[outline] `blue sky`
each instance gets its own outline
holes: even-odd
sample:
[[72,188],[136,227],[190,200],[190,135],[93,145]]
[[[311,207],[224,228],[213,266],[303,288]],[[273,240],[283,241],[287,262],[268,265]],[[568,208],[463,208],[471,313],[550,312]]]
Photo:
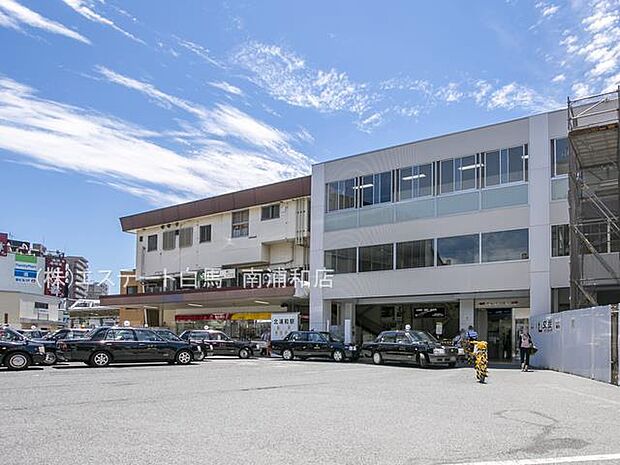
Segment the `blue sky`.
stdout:
[[134,236],[120,232],[119,216],[310,173],[311,163],[562,107],[568,96],[580,96],[612,88],[620,82],[620,0],[423,2],[334,1],[184,1],[50,0],[46,1],[0,0],[0,193],[4,201],[0,216],[0,231],[7,231],[16,239],[44,242],[48,247],[89,258],[95,279],[104,277],[96,271],[134,267]]

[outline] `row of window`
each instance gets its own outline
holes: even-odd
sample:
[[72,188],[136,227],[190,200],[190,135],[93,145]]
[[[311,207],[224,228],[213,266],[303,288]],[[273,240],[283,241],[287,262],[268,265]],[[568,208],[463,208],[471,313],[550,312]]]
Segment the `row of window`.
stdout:
[[[528,177],[528,144],[424,164],[332,182],[326,184],[326,208],[327,212],[354,208],[359,208],[371,205],[437,195],[527,181]],[[568,174],[568,138],[551,139],[551,176],[556,177]]]
[[529,259],[528,229],[513,230],[411,241],[341,249],[329,250],[325,251],[325,268],[334,270],[334,273],[349,273],[440,266]]
[[327,211],[333,211],[403,200],[470,190],[503,184],[528,181],[528,144],[519,146],[424,164],[329,183],[326,185]]
[[[583,225],[579,228],[587,240],[598,253],[611,253],[620,251],[620,239],[611,226],[607,221],[599,221]],[[570,232],[568,224],[552,225],[552,256],[555,257],[570,256]],[[586,254],[592,253],[588,248],[584,246],[582,251]]]
[[[178,244],[180,248],[192,247],[193,243],[194,227],[187,227],[174,230],[164,231],[162,235],[162,250],[172,250],[176,248],[177,242],[177,236],[179,237]],[[231,238],[245,237],[249,235],[249,210],[240,210],[232,213],[231,234]],[[280,204],[274,204],[261,207],[261,221],[276,219],[280,217]],[[199,228],[199,243],[211,242],[212,238],[212,225],[201,225]],[[154,234],[147,236],[147,251],[154,251],[158,250],[158,234]]]

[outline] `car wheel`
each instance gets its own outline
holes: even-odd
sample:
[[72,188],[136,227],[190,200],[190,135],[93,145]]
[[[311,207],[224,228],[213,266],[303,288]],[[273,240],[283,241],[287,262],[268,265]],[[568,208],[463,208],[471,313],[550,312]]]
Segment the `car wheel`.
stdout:
[[195,352],[193,357],[195,361],[199,361],[199,362],[204,360],[205,358],[205,353],[203,352],[197,352],[196,354]]
[[54,365],[58,360],[56,353],[52,352],[46,352],[44,362],[42,362],[46,365]]
[[345,360],[345,356],[343,351],[339,350],[335,350],[332,354],[332,359],[337,362],[342,362]]
[[294,356],[294,355],[291,349],[285,349],[282,353],[282,355],[283,359],[288,361],[293,360]]
[[251,353],[249,349],[245,348],[241,348],[238,354],[239,358],[244,359],[248,359],[251,355]]
[[16,352],[9,355],[5,362],[6,365],[9,370],[23,370],[27,368],[31,363],[30,359],[28,355],[20,352]]
[[105,367],[109,365],[111,361],[111,357],[109,353],[102,351],[98,351],[91,355],[90,360],[90,365],[94,367]]
[[420,367],[424,368],[428,367],[429,363],[426,354],[422,353],[420,353],[418,358]]
[[186,350],[182,350],[177,353],[177,354],[175,358],[176,363],[182,365],[186,365],[191,363],[192,359],[192,355],[190,351]]
[[372,356],[373,362],[373,363],[377,365],[381,365],[383,362],[383,358],[380,352],[374,352]]

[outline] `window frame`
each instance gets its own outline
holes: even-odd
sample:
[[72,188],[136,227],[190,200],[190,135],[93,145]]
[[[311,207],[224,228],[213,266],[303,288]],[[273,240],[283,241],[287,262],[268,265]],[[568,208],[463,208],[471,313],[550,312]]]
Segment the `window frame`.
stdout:
[[[332,269],[334,274],[340,274],[357,273],[358,269],[358,255],[356,247],[349,247],[351,248],[330,249],[324,251],[324,263],[326,268]],[[353,251],[353,271],[341,271],[338,266],[339,261],[338,258],[340,257],[336,254],[346,252]],[[327,261],[328,254],[334,254],[332,260],[336,260],[336,265],[331,267],[327,267]],[[346,263],[348,263],[348,258],[341,257],[341,260]]]
[[[162,250],[166,251],[175,250],[177,246],[177,239],[176,241],[177,234],[177,230],[167,230],[162,233]],[[172,243],[173,243],[172,247],[168,247],[167,244],[166,237],[171,237],[173,238]]]
[[[268,221],[272,220],[279,219],[281,211],[280,203],[273,203],[275,204],[266,205],[261,207],[261,221]],[[278,211],[276,215],[272,215],[274,211]],[[267,215],[264,213],[268,213]]]
[[[570,256],[570,224],[565,223],[559,224],[551,225],[551,257],[554,258],[562,257],[566,257]],[[566,239],[566,241],[560,241],[560,234],[556,233],[554,238],[554,231],[560,231],[560,229],[564,230],[562,233]]]
[[[358,254],[357,267],[358,273],[378,271],[387,271],[394,270],[394,243],[385,243],[381,244],[376,244],[358,247]],[[369,249],[377,249],[380,247],[384,247],[387,251],[389,246],[390,254],[390,265],[388,269],[388,267],[374,268],[372,265],[372,254],[369,259],[369,263],[371,264],[370,269],[362,269],[362,253]]]
[[[551,177],[552,179],[568,177],[570,168],[569,166],[570,152],[570,143],[567,137],[558,137],[550,139],[551,161]],[[568,154],[567,155],[567,173],[557,174],[557,140],[566,140]]]
[[[496,263],[529,260],[529,228],[515,228],[515,229],[495,231],[482,232],[480,235],[480,263]],[[506,258],[498,260],[485,260],[485,254],[486,250],[485,245],[485,237],[487,238],[492,235],[498,235],[518,232],[522,232],[525,231],[526,237],[526,243],[527,251],[524,253],[528,256],[523,258],[523,251],[519,258]]]
[[[456,266],[460,265],[469,266],[481,263],[481,244],[480,233],[475,233],[471,234],[466,234],[451,236],[439,237],[435,239],[435,262],[437,267],[448,266]],[[440,256],[440,241],[444,240],[460,238],[470,238],[477,237],[477,242],[476,246],[474,250],[474,256],[475,260],[470,262],[450,263],[441,263]]]
[[[147,252],[157,251],[158,249],[158,234],[147,235]],[[154,246],[152,249],[151,244],[151,239],[154,239]]]
[[[238,238],[249,237],[249,209],[245,209],[232,212],[231,217],[231,238],[235,239]],[[245,218],[241,221],[235,221],[235,215],[239,215],[248,216]],[[245,231],[245,233],[235,234],[235,231]]]
[[[199,228],[199,244],[204,243],[208,243],[212,241],[212,224],[209,224],[205,225],[200,225]],[[207,236],[207,234],[203,235],[203,231],[208,231],[208,238],[203,240],[203,236]]]
[[[484,189],[487,188],[496,188],[501,186],[529,182],[529,146],[527,142],[519,145],[489,150],[485,151],[480,154],[480,163],[482,167],[480,187]],[[510,160],[511,151],[521,148],[521,179],[512,181],[510,179],[511,172],[510,168],[511,165]],[[498,153],[498,182],[493,184],[489,185],[488,180],[488,170],[487,155]]]
[[193,231],[194,229],[192,225],[188,227],[184,227],[179,229],[179,248],[188,248],[193,246]]

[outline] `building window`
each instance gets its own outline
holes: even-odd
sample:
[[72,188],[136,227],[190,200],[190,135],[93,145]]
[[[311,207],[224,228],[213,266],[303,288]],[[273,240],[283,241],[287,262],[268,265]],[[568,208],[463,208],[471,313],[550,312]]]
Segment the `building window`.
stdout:
[[441,194],[453,192],[454,188],[454,159],[444,160],[439,163],[440,167],[440,192]]
[[355,193],[356,187],[354,178],[346,180],[331,182],[326,185],[327,195],[327,211],[335,211],[344,209],[355,208]]
[[175,249],[176,245],[176,238],[177,232],[176,230],[173,230],[169,231],[165,231],[163,234],[163,250],[171,250]]
[[[583,234],[598,253],[609,253],[609,239],[608,222],[595,222],[583,224],[580,228]],[[584,244],[583,248],[585,253],[589,254],[591,251]]]
[[158,237],[155,233],[155,235],[149,235],[147,238],[147,250],[148,252],[152,251],[156,251],[158,246],[157,241],[158,243]]
[[569,256],[570,252],[569,245],[569,224],[562,224],[560,225],[552,225],[551,235],[552,237],[552,256],[554,257]]
[[357,252],[356,248],[348,248],[344,249],[329,250],[325,251],[325,268],[327,269],[334,270],[334,274],[345,273],[355,273],[356,271]]
[[551,139],[551,176],[554,177],[565,175],[569,173],[569,145],[568,138]]
[[422,165],[404,168],[400,170],[399,179],[399,184],[400,200],[429,196],[432,195],[433,178],[432,171],[433,164],[425,164]]
[[137,294],[138,292],[138,286],[134,285],[132,286],[126,286],[126,294],[130,295]]
[[49,309],[49,305],[46,303],[40,302],[36,302],[35,300],[34,304],[34,308],[37,309],[42,309],[46,310]]
[[241,210],[243,211],[233,212],[232,215],[232,238],[247,237],[249,234],[249,210]]
[[272,204],[274,205],[263,206],[261,209],[261,220],[263,221],[267,220],[276,219],[280,217],[280,204]]
[[478,176],[477,175],[480,165],[477,160],[477,155],[473,155],[455,159],[454,164],[455,171],[454,176],[454,191],[475,189],[477,187],[476,182]]
[[360,191],[360,206],[365,206],[382,203],[391,202],[392,198],[392,172],[390,171],[372,175],[368,175],[360,177],[358,187]]
[[422,240],[398,243],[396,245],[396,269],[427,267],[431,267],[434,266],[434,241],[431,239],[427,240]]
[[378,245],[362,247],[359,248],[359,271],[361,272],[387,270],[393,270],[393,244],[381,244],[383,245]]
[[189,228],[184,228],[180,229],[179,234],[179,246],[180,248],[184,248],[191,247],[193,244],[193,228],[191,227],[187,227]]
[[519,260],[524,260],[529,258],[529,252],[528,229],[513,230],[485,233],[482,234],[482,262],[488,262]]
[[437,239],[437,265],[441,266],[448,265],[479,263],[479,234],[472,234],[470,235],[458,236],[441,238]]
[[485,187],[516,182],[527,181],[528,157],[528,147],[527,144],[510,148],[487,152],[483,154],[483,159]]
[[204,226],[200,226],[199,233],[199,242],[202,243],[207,242],[211,242],[212,225],[202,225]]

